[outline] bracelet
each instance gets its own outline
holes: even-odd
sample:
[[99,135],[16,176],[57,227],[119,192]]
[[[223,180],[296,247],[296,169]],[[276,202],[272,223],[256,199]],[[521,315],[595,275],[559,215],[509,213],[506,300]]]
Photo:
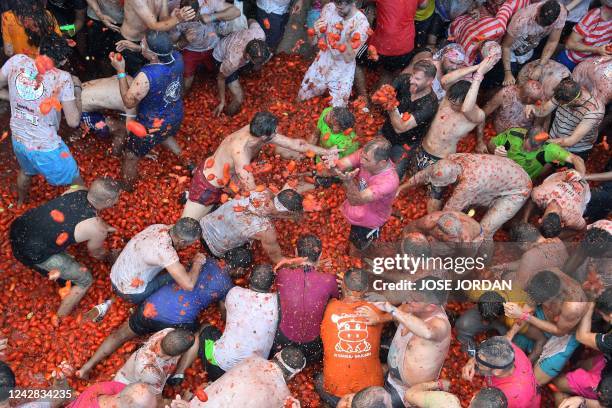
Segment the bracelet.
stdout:
[[531,316],[532,315],[527,312],[523,312],[521,316],[520,315],[519,320],[523,321],[527,321]]
[[217,16],[216,18],[215,13],[211,13],[213,14],[210,14],[211,18],[211,23],[216,22],[217,20]]
[[513,70],[509,69],[504,69],[504,72],[510,72]]
[[126,77],[126,73],[124,72],[119,73],[117,75],[117,79],[121,79]]

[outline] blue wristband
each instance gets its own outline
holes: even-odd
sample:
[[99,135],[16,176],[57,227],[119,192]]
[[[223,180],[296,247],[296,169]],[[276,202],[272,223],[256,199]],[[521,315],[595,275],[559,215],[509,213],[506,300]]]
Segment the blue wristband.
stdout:
[[125,78],[127,76],[125,72],[120,72],[122,73],[118,73],[117,76],[118,79]]

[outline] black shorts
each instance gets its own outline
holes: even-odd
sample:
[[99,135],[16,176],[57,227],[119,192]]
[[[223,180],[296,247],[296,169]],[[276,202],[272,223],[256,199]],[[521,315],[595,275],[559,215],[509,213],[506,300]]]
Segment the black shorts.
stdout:
[[[425,169],[442,159],[429,153],[420,145],[416,150],[415,148],[411,161],[412,162],[410,166],[411,170],[415,172],[409,176],[413,176],[417,172]],[[429,194],[431,198],[441,200],[444,192],[444,187],[436,187],[430,184],[428,187]]]
[[185,329],[195,333],[197,332],[198,326],[196,322],[188,324],[188,323],[173,324],[162,322],[147,318],[144,315],[144,307],[147,302],[142,302],[130,317],[128,323],[131,330],[138,335],[142,336],[154,333],[167,328]]
[[97,20],[89,19],[87,26],[87,37],[88,55],[95,60],[107,62],[108,64],[108,56],[110,52],[116,52],[116,43],[123,39],[120,33],[107,28],[103,23]]
[[379,59],[376,61],[369,59],[367,49],[369,45],[363,44],[357,53],[357,62],[359,65],[366,66],[370,68],[381,66],[388,72],[397,72],[403,69],[409,65],[414,53],[413,51],[397,56],[386,56],[379,53]]
[[274,354],[280,351],[287,346],[293,346],[301,349],[305,356],[308,364],[321,361],[323,354],[323,346],[321,338],[319,337],[312,341],[305,343],[298,343],[289,339],[283,334],[280,329],[277,329],[271,352],[269,357],[272,358]]
[[177,134],[181,126],[180,121],[178,124],[174,125],[169,124],[162,129],[151,134],[148,134],[144,137],[139,137],[130,132],[128,134],[125,147],[138,157],[144,157],[155,147],[167,139]]
[[372,242],[379,238],[380,234],[380,227],[375,229],[360,226],[352,225],[351,226],[349,237],[349,241],[358,249],[362,251],[368,248]]
[[[228,85],[233,82],[237,81],[242,74],[246,74],[252,70],[254,65],[250,62],[247,63],[247,64],[235,71],[225,79],[225,84]],[[222,63],[213,58],[213,60],[217,68],[218,69],[219,69]]]
[[206,356],[207,341],[214,343],[222,337],[222,333],[215,327],[211,325],[207,325],[202,330],[199,337],[199,348],[198,352],[202,362],[202,364],[207,373],[209,381],[214,381],[222,376],[225,372],[223,369],[209,361]]

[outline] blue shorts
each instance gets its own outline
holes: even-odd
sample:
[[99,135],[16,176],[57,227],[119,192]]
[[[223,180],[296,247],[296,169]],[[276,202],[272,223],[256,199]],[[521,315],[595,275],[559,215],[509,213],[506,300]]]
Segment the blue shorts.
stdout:
[[[109,128],[105,121],[105,117],[102,113],[96,112],[82,112],[81,119],[81,123],[85,129],[91,132],[97,136],[105,138],[109,137],[111,133]],[[99,122],[101,124],[96,126]]]
[[571,71],[573,71],[573,70],[577,64],[570,60],[567,54],[567,50],[564,50],[559,53],[554,60],[564,65]]
[[[537,363],[544,373],[551,377],[555,377],[560,374],[564,367],[580,344],[576,339],[575,334],[572,334],[568,343],[563,351],[541,360]],[[537,307],[535,314],[538,319],[547,320],[541,307]],[[549,339],[553,337],[552,336],[545,334]]]
[[[129,132],[126,140],[126,148],[138,157],[144,157],[155,147],[160,144],[168,138],[176,135],[180,129],[181,125],[181,121],[176,124],[165,123],[165,121],[162,127],[159,131],[149,134],[144,137],[138,137],[131,132]],[[152,128],[153,125],[143,120],[139,122],[148,129]]]
[[27,147],[13,138],[13,150],[16,156],[22,171],[29,176],[40,174],[45,178],[48,183],[55,186],[68,185],[72,184],[73,180],[79,176],[79,170],[77,164],[65,143],[61,140],[60,145],[57,149],[50,151],[41,151],[28,149]]

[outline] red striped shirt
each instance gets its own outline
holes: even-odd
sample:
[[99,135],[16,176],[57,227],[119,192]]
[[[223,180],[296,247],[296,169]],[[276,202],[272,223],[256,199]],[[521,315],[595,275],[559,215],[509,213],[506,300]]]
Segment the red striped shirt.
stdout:
[[[575,26],[573,30],[583,37],[582,41],[585,45],[597,47],[612,43],[612,20],[604,21],[602,15],[602,8],[595,8],[588,12],[579,23]],[[593,54],[571,50],[567,50],[567,54],[569,59],[574,62],[578,63],[593,55]]]
[[483,42],[491,40],[499,42],[505,33],[507,25],[514,13],[520,9],[528,5],[530,0],[507,0],[501,6],[494,17],[482,17],[475,21],[469,14],[465,14],[458,17],[451,23],[450,30],[451,35],[455,38],[455,42],[459,43],[465,51],[468,64],[473,64],[477,58],[480,46]]

